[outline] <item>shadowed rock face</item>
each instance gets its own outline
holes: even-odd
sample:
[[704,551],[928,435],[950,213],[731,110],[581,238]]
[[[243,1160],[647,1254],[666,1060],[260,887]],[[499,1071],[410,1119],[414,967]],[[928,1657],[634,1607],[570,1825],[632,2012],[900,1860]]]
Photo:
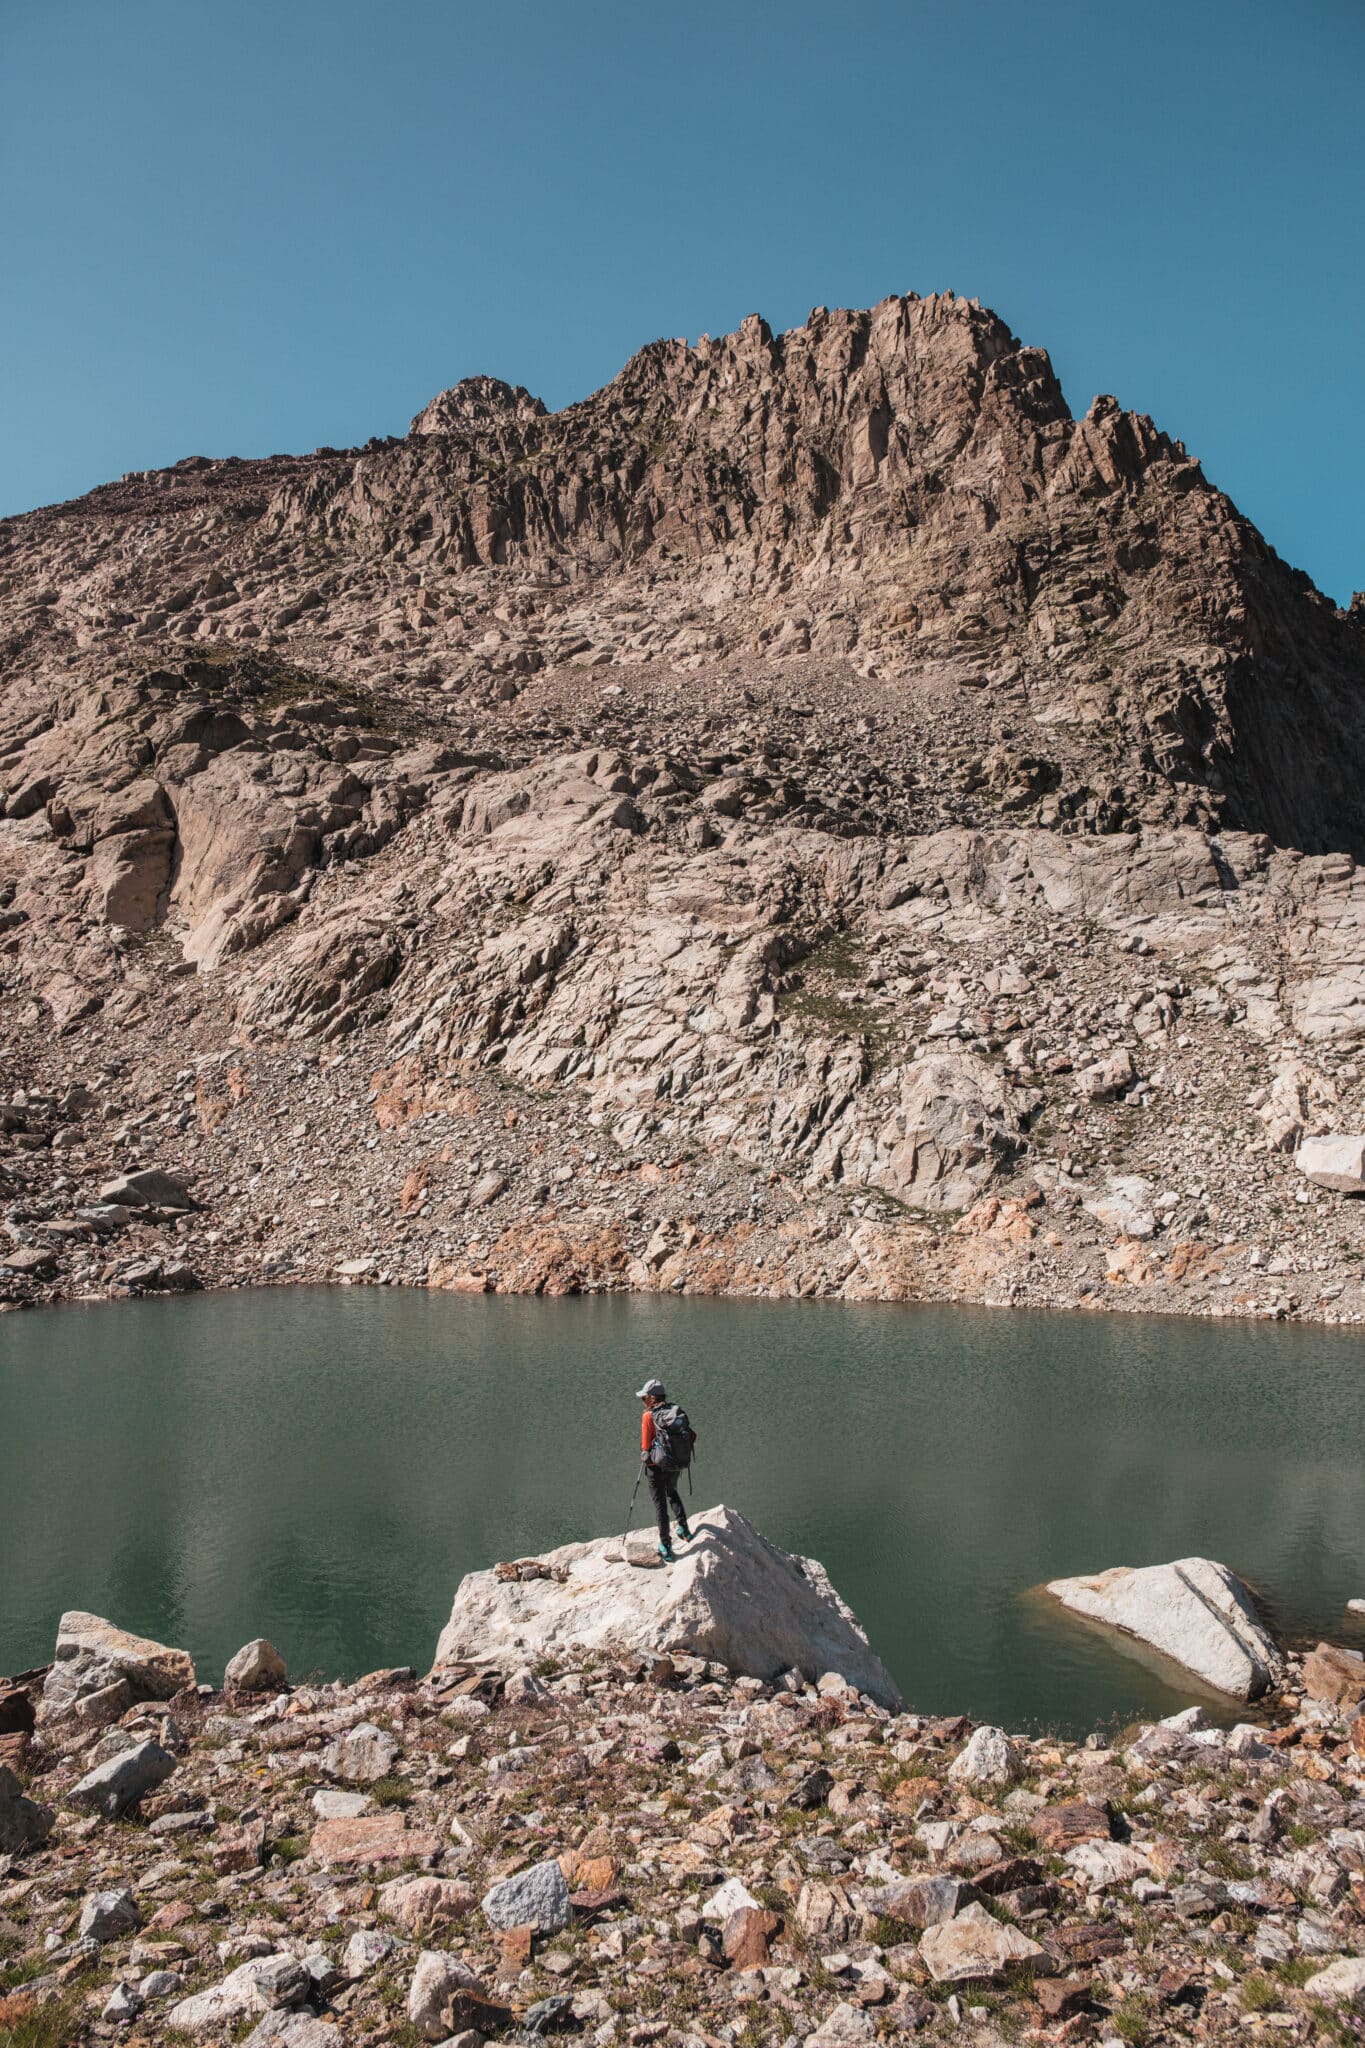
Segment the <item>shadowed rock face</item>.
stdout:
[[[0,1103],[0,1185],[15,1246],[0,1245],[0,1298],[272,1273],[396,1277],[458,1287],[638,1286],[1069,1301],[1096,1296],[1206,1307],[1228,1277],[1220,1201],[1273,1272],[1328,1274],[1352,1247],[1284,1200],[1298,1140],[1365,1128],[1357,1047],[1365,1033],[1364,607],[1342,614],[1278,559],[1180,446],[1106,397],[1074,419],[1046,358],[979,305],[947,295],[815,314],[780,337],[754,317],[729,337],[652,343],[606,388],[558,413],[492,376],[470,377],[430,401],[404,438],[250,461],[196,457],[0,525],[0,967],[17,1100]],[[98,1191],[151,1163],[189,1178],[205,1218],[177,1224],[193,1265]],[[1108,1180],[1150,1182],[1136,1249]],[[1124,1241],[1078,1238],[1075,1211]],[[373,1099],[380,1137],[355,1149]]]

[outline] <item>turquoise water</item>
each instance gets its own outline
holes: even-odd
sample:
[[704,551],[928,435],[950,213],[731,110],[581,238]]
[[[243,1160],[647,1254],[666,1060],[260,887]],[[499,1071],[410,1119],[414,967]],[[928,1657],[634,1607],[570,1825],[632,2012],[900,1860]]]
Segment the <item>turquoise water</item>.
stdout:
[[915,1707],[1083,1731],[1110,1717],[1169,1710],[1197,1696],[1177,1678],[1029,1593],[1046,1577],[1199,1552],[1221,1558],[1259,1587],[1285,1629],[1342,1637],[1345,1600],[1365,1593],[1365,1379],[1356,1335],[1280,1325],[968,1310],[612,1297],[548,1301],[371,1289],[244,1292],[0,1316],[0,1672],[46,1660],[62,1608],[80,1606],[190,1649],[207,1679],[248,1636],[269,1635],[297,1674],[351,1675],[397,1661],[426,1668],[462,1572],[621,1526],[638,1460],[637,1385],[656,1372],[686,1404],[700,1437],[695,1502],[739,1506],[777,1543],[822,1558]]

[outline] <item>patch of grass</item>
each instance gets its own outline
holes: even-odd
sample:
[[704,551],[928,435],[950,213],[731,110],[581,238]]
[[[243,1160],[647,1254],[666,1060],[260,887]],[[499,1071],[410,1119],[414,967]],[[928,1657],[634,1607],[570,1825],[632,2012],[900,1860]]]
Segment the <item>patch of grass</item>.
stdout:
[[1201,1845],[1201,1859],[1206,1866],[1224,1878],[1237,1881],[1246,1881],[1254,1875],[1254,1867],[1236,1846],[1223,1841],[1210,1841]]
[[44,1974],[45,1963],[42,1957],[30,1957],[0,1969],[0,1996],[17,1989],[34,1978]]
[[370,1796],[380,1807],[407,1807],[413,1796],[413,1789],[407,1780],[392,1776],[379,1779],[369,1787]]
[[1238,1995],[1244,2010],[1251,2012],[1272,2011],[1283,2005],[1283,1987],[1266,1975],[1252,1974],[1240,1985]]
[[1307,2010],[1315,2025],[1314,2041],[1328,2041],[1343,2044],[1343,2048],[1354,2048],[1359,2038],[1350,2019],[1339,2008],[1315,1999],[1308,2001]]
[[1287,1985],[1295,1987],[1302,1985],[1323,1967],[1323,1958],[1299,1955],[1286,1958],[1272,1965],[1273,1974]]
[[0,2048],[65,2048],[76,2040],[83,2027],[82,2015],[73,2003],[54,1998],[40,2003],[18,1996],[0,1999]]
[[272,1846],[273,1855],[281,1863],[287,1865],[299,1860],[308,1853],[308,1839],[302,1836],[285,1836],[277,1839]]
[[1114,2033],[1133,2048],[1139,2048],[1149,2037],[1156,2019],[1156,2007],[1152,1997],[1138,1992],[1125,1998],[1111,2011],[1110,2022]]

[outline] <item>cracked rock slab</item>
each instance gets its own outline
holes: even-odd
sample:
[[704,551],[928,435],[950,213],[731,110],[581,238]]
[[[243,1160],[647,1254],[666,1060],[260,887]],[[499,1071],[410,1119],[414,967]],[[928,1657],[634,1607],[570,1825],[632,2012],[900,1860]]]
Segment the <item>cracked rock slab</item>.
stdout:
[[1250,1591],[1225,1565],[1197,1556],[1146,1568],[1115,1567],[1092,1576],[1051,1581],[1046,1589],[1070,1610],[1107,1625],[1152,1646],[1218,1690],[1248,1700],[1270,1688],[1282,1666],[1280,1650],[1256,1614]]

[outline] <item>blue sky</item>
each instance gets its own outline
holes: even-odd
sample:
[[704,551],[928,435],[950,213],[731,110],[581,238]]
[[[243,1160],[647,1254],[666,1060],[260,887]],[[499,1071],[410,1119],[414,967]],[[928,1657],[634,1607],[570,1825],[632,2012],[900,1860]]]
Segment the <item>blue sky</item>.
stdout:
[[785,328],[817,304],[867,305],[895,291],[953,288],[994,306],[1023,339],[1049,348],[1074,411],[1105,389],[1180,437],[1282,553],[1341,603],[1365,580],[1365,10],[1357,0],[824,0],[689,0],[508,0],[474,9],[458,0],[41,0],[0,0],[0,513],[70,496],[114,475],[196,454],[260,454],[397,432],[436,390],[479,370],[527,384],[554,407],[587,394],[652,337],[726,331],[752,309]]

